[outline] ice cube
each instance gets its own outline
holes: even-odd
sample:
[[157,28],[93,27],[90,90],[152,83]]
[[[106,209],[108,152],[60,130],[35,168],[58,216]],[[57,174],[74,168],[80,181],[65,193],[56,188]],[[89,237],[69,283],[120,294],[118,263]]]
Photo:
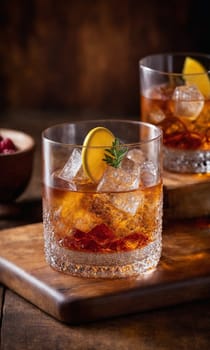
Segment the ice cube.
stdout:
[[151,123],[158,124],[162,122],[166,117],[165,113],[158,107],[154,107],[150,113],[149,114],[149,119]]
[[62,169],[62,170],[57,172],[57,179],[59,179],[66,182],[64,187],[70,188],[71,190],[76,191],[78,183],[82,182],[86,176],[84,173],[82,165],[81,155],[81,151],[75,148],[72,152],[67,161]]
[[114,207],[132,215],[135,215],[137,210],[141,204],[142,207],[143,203],[143,197],[140,196],[139,192],[128,192],[126,193],[120,193],[110,194],[110,198],[109,196],[110,201]]
[[152,161],[145,161],[142,165],[140,169],[140,175],[141,183],[145,186],[147,187],[152,186],[156,184],[158,180],[158,171],[156,167],[155,166]]
[[173,96],[174,104],[175,102],[174,108],[174,112],[176,116],[181,117],[186,117],[192,119],[196,119],[202,110],[204,106],[204,97],[199,90],[195,85],[186,85],[182,86],[178,86],[174,91]]
[[65,180],[69,181],[73,179],[77,174],[81,167],[82,163],[81,156],[81,152],[77,149],[75,148],[72,152],[68,160],[65,164],[63,168],[59,174],[59,177]]
[[129,150],[126,156],[129,159],[138,164],[140,164],[144,162],[145,160],[145,156],[142,150],[137,148]]
[[52,178],[51,178],[53,186],[55,187],[59,187],[65,189],[63,188],[69,189],[76,190],[76,186],[75,188],[73,184],[71,184],[71,182],[64,179],[65,178],[60,177],[60,170],[55,171],[52,175]]
[[136,189],[139,187],[140,179],[140,167],[136,163],[131,160],[127,158],[124,158],[119,168],[115,168],[110,166],[108,166],[104,173],[104,174],[97,187],[97,191],[117,192],[122,191],[128,191]]

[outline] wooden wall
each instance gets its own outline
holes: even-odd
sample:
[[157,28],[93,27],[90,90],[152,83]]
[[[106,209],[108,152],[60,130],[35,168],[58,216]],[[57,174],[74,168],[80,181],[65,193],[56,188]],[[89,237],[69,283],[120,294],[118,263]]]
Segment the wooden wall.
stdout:
[[31,109],[86,109],[121,114],[139,114],[139,89],[138,60],[147,54],[165,51],[199,51],[208,49],[203,34],[206,28],[204,21],[199,22],[203,15],[207,17],[204,8],[202,14],[198,7],[194,7],[194,0],[97,0],[1,0],[2,19],[0,26],[0,43],[1,65],[0,71],[1,93],[1,109],[8,110]]

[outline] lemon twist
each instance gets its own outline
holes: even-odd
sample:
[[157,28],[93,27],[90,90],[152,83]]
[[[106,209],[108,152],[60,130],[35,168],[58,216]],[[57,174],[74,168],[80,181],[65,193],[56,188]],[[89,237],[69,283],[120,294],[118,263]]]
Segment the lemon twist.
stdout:
[[94,182],[99,182],[107,166],[107,164],[103,161],[105,150],[109,147],[111,147],[115,139],[115,138],[111,131],[104,127],[99,126],[90,130],[85,138],[83,143],[82,154],[82,163],[84,171],[89,178]]
[[183,70],[182,72],[184,80],[189,84],[193,84],[197,86],[201,93],[206,97],[210,97],[210,79],[209,81],[208,73],[202,64],[196,60],[190,57],[186,57],[185,60]]

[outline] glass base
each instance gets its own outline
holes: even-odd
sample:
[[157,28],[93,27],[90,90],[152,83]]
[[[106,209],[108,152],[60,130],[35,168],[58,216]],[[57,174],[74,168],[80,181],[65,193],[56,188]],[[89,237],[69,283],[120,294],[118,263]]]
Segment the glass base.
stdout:
[[77,277],[96,278],[122,278],[132,276],[136,276],[148,272],[156,267],[160,259],[162,247],[161,237],[143,248],[128,252],[106,253],[96,253],[80,252],[67,249],[60,247],[54,239],[46,239],[48,237],[45,237],[45,253],[47,263],[53,268],[57,270]]
[[163,166],[166,170],[179,173],[210,173],[210,151],[192,150],[177,150],[172,148],[164,147],[163,148]]

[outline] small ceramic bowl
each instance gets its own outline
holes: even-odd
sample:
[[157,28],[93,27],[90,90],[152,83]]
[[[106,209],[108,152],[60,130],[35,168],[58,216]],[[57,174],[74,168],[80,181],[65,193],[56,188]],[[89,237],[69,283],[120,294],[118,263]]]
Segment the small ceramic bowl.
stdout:
[[0,203],[6,203],[10,202],[14,200],[22,194],[26,188],[31,178],[33,166],[33,162],[35,145],[34,139],[29,135],[21,131],[9,129],[0,129],[0,141],[4,140],[8,138],[13,142],[17,149],[12,153],[4,153],[0,152]]

